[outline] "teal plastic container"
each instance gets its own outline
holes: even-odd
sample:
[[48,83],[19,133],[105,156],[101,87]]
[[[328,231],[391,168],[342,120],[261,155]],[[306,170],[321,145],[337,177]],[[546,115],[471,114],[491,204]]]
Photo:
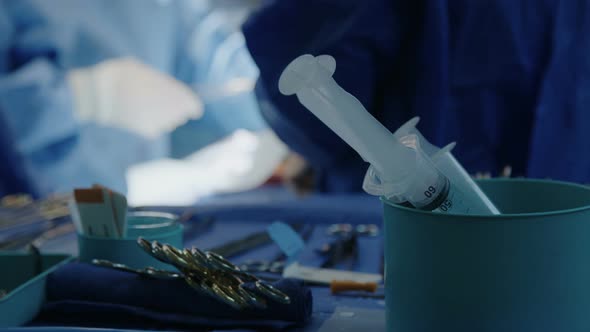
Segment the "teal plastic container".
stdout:
[[494,216],[447,215],[407,208],[384,201],[385,251],[385,277],[387,330],[394,332],[444,331],[463,332],[551,331],[590,332],[590,188],[575,184],[551,181],[518,179],[494,179],[477,182],[503,214]]
[[45,301],[45,284],[47,275],[61,265],[73,259],[66,255],[42,255],[37,257],[29,253],[13,252],[0,252],[0,288],[8,294],[0,298],[0,328],[13,327],[19,326],[28,322],[36,316]]
[[173,267],[157,260],[142,250],[137,244],[137,238],[141,236],[146,239],[151,241],[156,240],[159,242],[172,245],[178,248],[183,248],[183,227],[178,221],[176,216],[171,214],[158,212],[134,212],[129,215],[127,219],[128,228],[126,237],[121,239],[90,236],[78,234],[79,259],[83,262],[90,262],[94,259],[106,259],[117,263],[121,263],[134,268],[142,268],[150,266],[161,269],[173,269]]

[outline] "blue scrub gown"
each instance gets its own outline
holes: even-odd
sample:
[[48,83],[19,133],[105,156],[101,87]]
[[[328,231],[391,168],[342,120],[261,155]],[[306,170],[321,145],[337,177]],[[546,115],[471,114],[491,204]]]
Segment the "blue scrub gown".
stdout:
[[421,116],[419,130],[433,143],[440,147],[457,140],[454,155],[471,172],[497,172],[511,164],[514,175],[590,183],[590,9],[590,0],[566,0],[519,1],[507,0],[481,1],[444,0],[395,1],[389,0],[346,1],[336,0],[283,0],[269,2],[243,26],[247,45],[260,71],[258,90],[264,117],[286,143],[308,160],[318,175],[319,190],[328,191],[359,191],[367,166],[358,155],[292,97],[280,95],[277,85],[279,75],[291,60],[304,53],[333,55],[338,61],[334,79],[360,100],[367,109],[392,131],[415,115]]

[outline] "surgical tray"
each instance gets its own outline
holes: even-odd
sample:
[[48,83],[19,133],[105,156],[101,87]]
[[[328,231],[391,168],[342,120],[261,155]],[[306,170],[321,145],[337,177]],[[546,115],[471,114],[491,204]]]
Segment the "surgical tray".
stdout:
[[69,255],[51,254],[48,255],[23,252],[0,251],[0,328],[20,326],[27,323],[35,317],[39,311],[45,300],[45,284],[47,275],[57,268],[60,265],[72,259]]

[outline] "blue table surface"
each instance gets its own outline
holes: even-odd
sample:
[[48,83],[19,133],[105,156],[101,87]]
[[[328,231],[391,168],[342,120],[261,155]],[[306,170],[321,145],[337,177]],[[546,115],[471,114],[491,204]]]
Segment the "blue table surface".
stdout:
[[[306,247],[298,259],[302,265],[319,266],[324,260],[315,250],[331,239],[325,232],[329,225],[335,223],[366,224],[376,224],[382,229],[382,208],[378,198],[363,194],[329,195],[316,194],[301,198],[280,187],[267,187],[256,190],[242,193],[217,196],[203,200],[190,207],[154,207],[149,209],[183,214],[189,209],[194,217],[190,222],[200,222],[208,217],[214,218],[214,223],[202,233],[193,234],[185,238],[185,247],[195,246],[206,249],[249,234],[263,230],[272,222],[303,223],[315,225]],[[311,322],[303,328],[289,329],[289,331],[317,331],[328,318],[333,315],[336,308],[358,308],[384,311],[385,303],[383,299],[331,295],[328,287],[312,287],[313,299],[313,313]],[[382,266],[383,238],[380,233],[377,237],[361,237],[358,242],[359,258],[352,266],[348,263],[340,268],[372,273],[381,273]],[[77,243],[75,234],[69,234],[45,243],[41,248],[43,252],[66,253],[77,255]],[[280,251],[276,244],[268,244],[231,259],[235,264],[251,259],[273,259]],[[45,331],[90,331],[82,328],[36,327],[24,327],[9,330],[38,332]],[[97,329],[94,331],[115,331]]]

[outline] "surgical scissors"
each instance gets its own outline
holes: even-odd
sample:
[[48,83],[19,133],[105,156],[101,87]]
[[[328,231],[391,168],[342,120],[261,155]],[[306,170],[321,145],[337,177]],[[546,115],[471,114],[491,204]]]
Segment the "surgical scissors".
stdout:
[[107,267],[157,278],[182,278],[190,286],[196,290],[222,301],[237,309],[254,308],[267,308],[267,300],[287,304],[291,301],[288,295],[233,264],[220,255],[208,251],[204,252],[195,247],[188,249],[179,249],[167,244],[162,244],[156,241],[149,241],[139,236],[137,243],[145,252],[157,259],[178,269],[180,273],[160,270],[148,267],[143,269],[134,269],[125,265],[102,260],[94,260],[93,263],[99,266]]

